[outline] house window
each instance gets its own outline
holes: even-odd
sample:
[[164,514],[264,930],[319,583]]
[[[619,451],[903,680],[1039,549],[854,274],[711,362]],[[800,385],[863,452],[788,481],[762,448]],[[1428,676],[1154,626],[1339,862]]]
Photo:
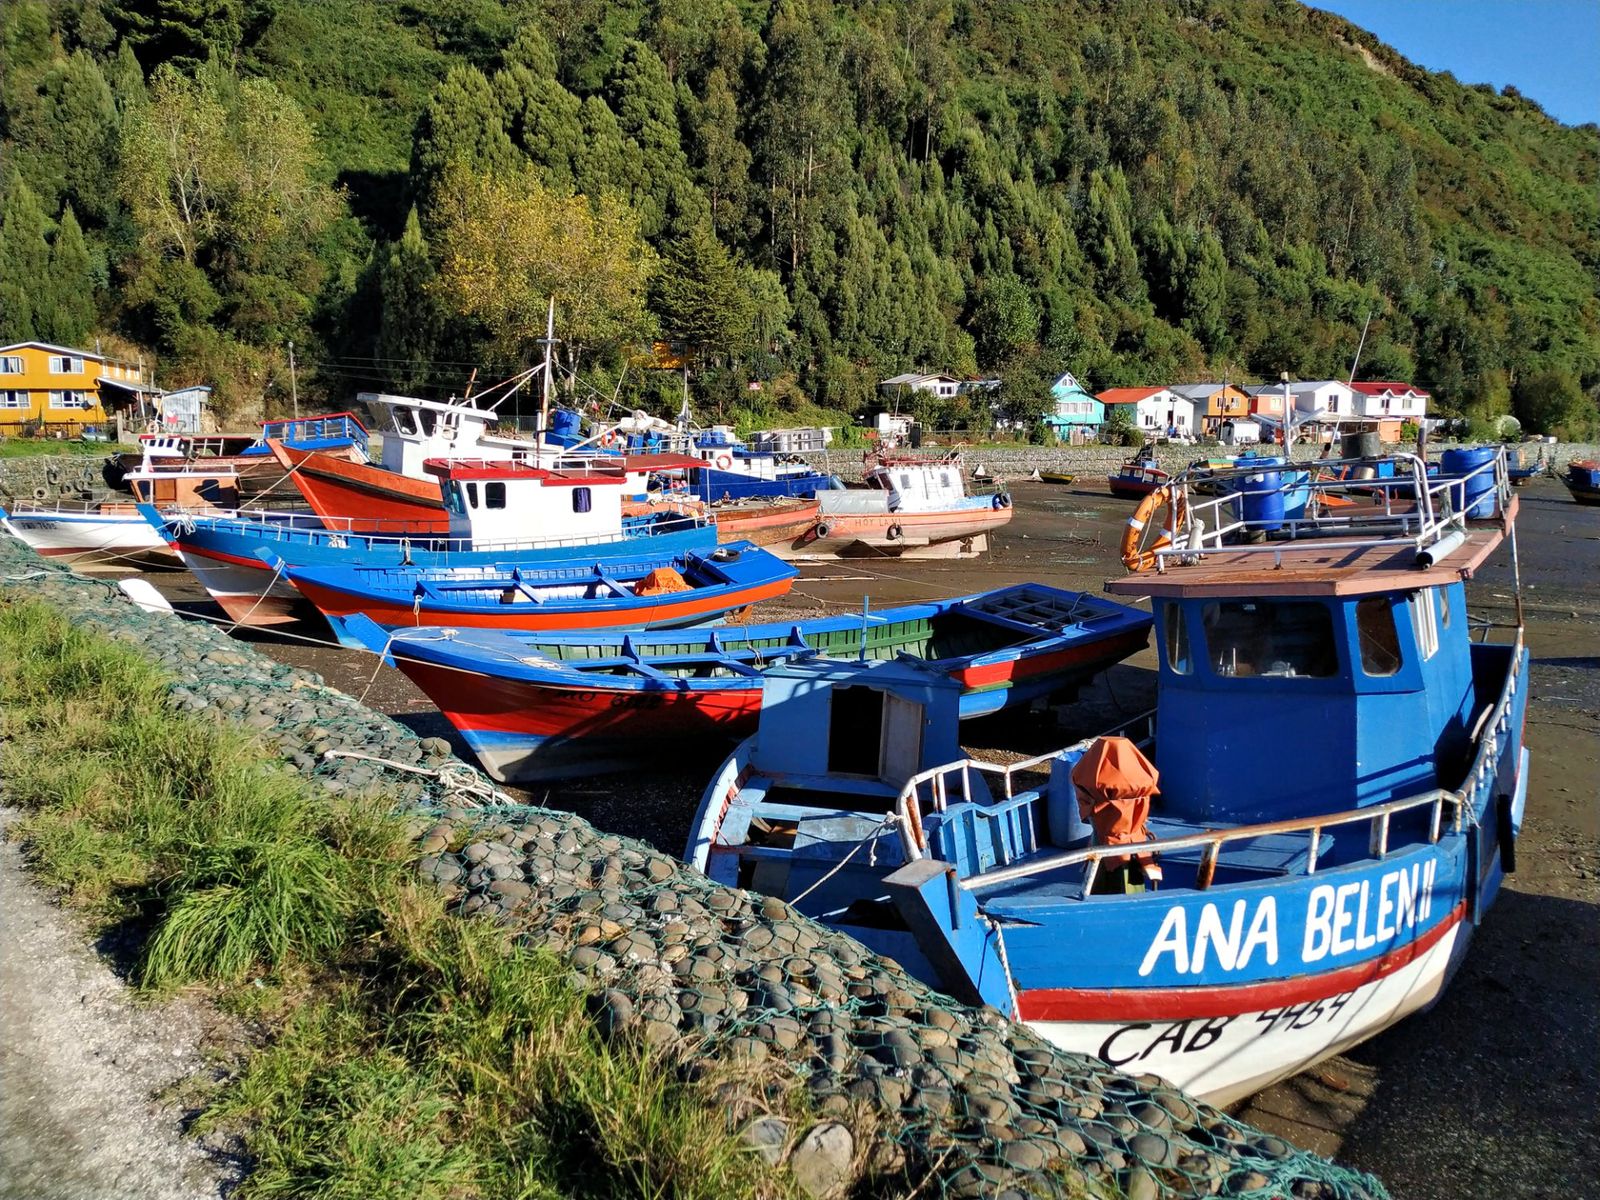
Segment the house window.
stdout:
[[0,374],[20,374],[24,371],[23,360],[20,356],[0,356]]
[[591,511],[592,503],[592,490],[587,487],[578,487],[573,489],[572,498],[572,510],[576,513],[587,513]]
[[29,400],[29,393],[22,391],[0,391],[0,409],[24,410],[30,407]]
[[484,495],[485,507],[491,509],[504,509],[506,505],[506,484],[501,481],[493,481],[485,484]]
[[82,373],[84,366],[84,361],[81,357],[65,356],[49,356],[49,372],[59,374],[73,374]]
[[49,396],[49,408],[60,410],[83,410],[92,406],[88,393],[77,391],[50,391]]

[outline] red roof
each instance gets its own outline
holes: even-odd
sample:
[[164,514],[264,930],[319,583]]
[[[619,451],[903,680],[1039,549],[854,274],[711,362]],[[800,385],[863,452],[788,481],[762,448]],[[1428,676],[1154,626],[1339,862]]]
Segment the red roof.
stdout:
[[1428,392],[1419,389],[1408,383],[1391,381],[1370,381],[1366,382],[1356,382],[1349,385],[1353,390],[1362,394],[1371,396],[1386,393],[1410,393],[1426,397],[1430,396]]
[[1130,387],[1112,388],[1097,394],[1095,398],[1106,404],[1135,403],[1165,390],[1161,385],[1153,387]]
[[545,486],[598,485],[623,485],[626,477],[620,469],[602,472],[593,468],[579,471],[539,468],[517,460],[427,459],[423,467],[432,474],[452,480],[539,479]]

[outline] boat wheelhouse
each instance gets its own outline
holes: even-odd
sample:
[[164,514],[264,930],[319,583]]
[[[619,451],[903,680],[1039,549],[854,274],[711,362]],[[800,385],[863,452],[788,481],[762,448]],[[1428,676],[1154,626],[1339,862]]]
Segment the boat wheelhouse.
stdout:
[[820,655],[865,661],[913,656],[960,683],[960,717],[976,717],[1047,700],[1070,699],[1084,682],[1147,645],[1150,619],[1143,611],[1091,596],[1035,584],[1021,584],[956,599],[802,621],[714,628],[708,633],[509,633],[492,630],[462,630],[445,637],[436,629],[386,631],[357,617],[346,618],[347,629],[390,658],[437,704],[497,780],[521,781],[646,766],[698,746],[726,745],[755,731],[766,670],[798,656]]
[[1134,457],[1125,461],[1117,471],[1108,475],[1108,486],[1112,495],[1121,498],[1139,499],[1168,483],[1171,477],[1168,472],[1160,468],[1151,449],[1147,445]]
[[1316,495],[1346,496],[1337,461],[1293,465],[1312,484],[1305,516],[1235,512],[1233,496],[1190,493],[1182,475],[1167,489],[1166,526],[1137,573],[1107,584],[1114,593],[1153,598],[1159,662],[1157,709],[1127,726],[1020,763],[968,759],[956,744],[954,686],[908,664],[789,664],[769,674],[760,726],[710,782],[687,854],[716,880],[769,891],[854,936],[962,999],[989,1003],[1060,1045],[1132,1071],[1153,1073],[1218,1104],[1234,1101],[1367,1038],[1437,1000],[1514,863],[1529,771],[1522,735],[1529,672],[1520,623],[1471,640],[1464,584],[1505,539],[1514,547],[1515,500],[1499,453],[1455,479],[1430,480],[1420,459],[1398,455],[1375,504],[1323,505]]
[[353,413],[336,413],[263,421],[260,434],[147,433],[138,437],[138,451],[114,455],[106,460],[102,473],[105,483],[115,490],[128,491],[130,473],[230,469],[236,477],[243,497],[249,498],[269,489],[283,477],[268,442],[281,442],[302,452],[318,452],[330,458],[365,463],[369,439],[367,429]]
[[299,593],[272,564],[291,566],[457,567],[534,566],[577,559],[598,560],[647,552],[658,558],[713,549],[718,539],[710,521],[692,514],[664,511],[625,518],[622,495],[633,484],[621,465],[575,471],[546,469],[510,460],[430,460],[423,466],[447,499],[447,528],[438,532],[430,525],[306,515],[241,516],[177,514],[162,522],[163,532],[183,561],[230,616],[244,625],[282,624],[308,615]]

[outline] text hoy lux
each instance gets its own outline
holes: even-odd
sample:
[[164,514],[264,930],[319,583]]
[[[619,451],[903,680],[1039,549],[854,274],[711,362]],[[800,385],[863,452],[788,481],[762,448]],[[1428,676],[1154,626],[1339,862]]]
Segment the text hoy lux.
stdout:
[[[1302,965],[1373,947],[1429,919],[1437,863],[1431,860],[1343,885],[1320,884],[1310,891],[1299,954]],[[1217,903],[1204,903],[1190,929],[1189,909],[1179,905],[1169,909],[1139,968],[1140,977],[1149,976],[1170,954],[1172,971],[1194,975],[1204,971],[1212,953],[1220,970],[1244,970],[1259,950],[1268,966],[1279,962],[1278,899],[1269,893],[1254,901],[1240,898],[1233,903],[1231,917],[1225,925]]]

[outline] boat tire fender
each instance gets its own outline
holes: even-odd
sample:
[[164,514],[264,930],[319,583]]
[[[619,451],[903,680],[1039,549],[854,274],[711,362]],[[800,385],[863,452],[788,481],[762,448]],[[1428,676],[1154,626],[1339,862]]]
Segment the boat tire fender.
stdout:
[[899,524],[892,524],[886,530],[886,537],[891,540],[899,540],[904,536],[904,532],[902,528]]
[[720,547],[711,553],[711,559],[720,562],[729,562],[738,560],[742,554],[741,550],[729,547]]
[[1171,528],[1185,524],[1187,514],[1185,501],[1180,493],[1170,493],[1166,487],[1159,487],[1143,497],[1124,530],[1121,545],[1121,559],[1128,571],[1137,573],[1151,569],[1157,562],[1156,551],[1171,545],[1171,537],[1165,532],[1146,546],[1141,546],[1142,534],[1164,504],[1169,503],[1173,506]]
[[993,501],[993,509],[998,510],[1010,507],[1012,502],[1008,493],[999,493],[994,496]]
[[828,538],[832,532],[832,527],[826,522],[818,522],[814,528],[814,537],[819,540]]
[[34,499],[38,501],[43,501],[49,498],[49,492],[47,488],[42,486],[34,488],[32,494]]

